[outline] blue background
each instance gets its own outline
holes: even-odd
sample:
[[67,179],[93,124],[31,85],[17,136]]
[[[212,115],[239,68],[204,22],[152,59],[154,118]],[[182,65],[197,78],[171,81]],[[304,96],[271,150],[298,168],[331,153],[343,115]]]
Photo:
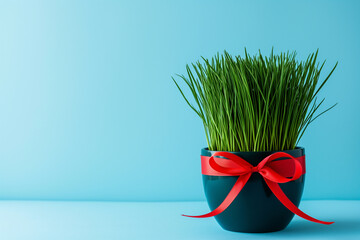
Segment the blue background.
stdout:
[[187,200],[203,200],[199,155],[206,142],[201,122],[185,103],[170,78],[177,73],[184,73],[185,64],[198,60],[200,56],[209,57],[225,49],[234,54],[243,54],[245,46],[252,55],[259,49],[267,55],[273,46],[276,52],[296,49],[300,60],[318,48],[320,60],[327,59],[324,74],[339,60],[339,65],[321,95],[326,97],[325,106],[339,103],[335,109],[317,120],[309,127],[300,144],[307,149],[307,181],[304,194],[304,199],[360,199],[359,158],[360,115],[359,111],[360,1],[204,1],[23,1],[0,1],[0,199],[164,201]]

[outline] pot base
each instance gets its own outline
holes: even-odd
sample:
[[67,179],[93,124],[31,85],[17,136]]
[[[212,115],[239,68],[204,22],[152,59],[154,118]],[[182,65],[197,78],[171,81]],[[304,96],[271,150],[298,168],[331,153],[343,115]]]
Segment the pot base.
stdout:
[[233,232],[250,233],[264,233],[277,232],[283,230],[288,226],[286,225],[287,226],[282,226],[277,228],[265,229],[259,230],[261,229],[252,229],[254,230],[248,229],[230,228],[223,226],[219,223],[219,224],[224,230]]

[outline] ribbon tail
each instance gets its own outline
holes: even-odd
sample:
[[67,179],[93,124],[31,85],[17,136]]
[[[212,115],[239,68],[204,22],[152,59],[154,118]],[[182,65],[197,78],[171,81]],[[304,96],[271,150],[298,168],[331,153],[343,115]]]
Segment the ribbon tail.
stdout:
[[335,222],[328,222],[319,220],[312,217],[308,215],[303,212],[292,203],[287,197],[278,184],[269,180],[265,178],[264,179],[268,186],[281,203],[292,212],[297,215],[307,220],[318,223],[323,224],[329,225],[333,223]]
[[224,200],[217,208],[210,212],[206,214],[195,216],[186,215],[182,215],[182,216],[196,218],[203,218],[212,217],[217,215],[223,212],[235,199],[245,185],[249,179],[251,175],[251,173],[250,173],[240,176],[239,177],[236,182],[232,188],[229,193]]

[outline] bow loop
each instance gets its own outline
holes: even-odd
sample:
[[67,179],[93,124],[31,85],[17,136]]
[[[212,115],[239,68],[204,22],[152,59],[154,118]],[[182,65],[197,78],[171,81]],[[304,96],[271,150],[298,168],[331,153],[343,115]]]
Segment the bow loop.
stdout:
[[[250,173],[253,167],[252,165],[237,155],[226,152],[217,152],[211,156],[209,160],[209,164],[213,170],[217,171],[218,172],[226,174],[237,175],[239,176],[245,174]],[[226,157],[226,159],[222,158],[218,158],[221,157]]]
[[[295,158],[289,154],[288,154],[284,152],[277,152],[273,154],[272,154],[265,158],[258,164],[259,172],[264,178],[268,179],[273,182],[280,183],[284,183],[292,181],[297,179],[301,176],[303,171],[300,162]],[[291,162],[294,166],[294,171],[291,176],[285,176],[279,172],[278,173],[274,167],[273,169],[271,163],[276,160],[277,161],[284,161],[284,159],[278,159],[280,158],[285,158]],[[281,162],[278,163],[281,164]]]

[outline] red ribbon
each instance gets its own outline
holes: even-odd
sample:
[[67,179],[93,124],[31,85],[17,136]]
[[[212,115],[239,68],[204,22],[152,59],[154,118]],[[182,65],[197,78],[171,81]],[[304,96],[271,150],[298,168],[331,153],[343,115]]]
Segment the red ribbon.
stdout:
[[[201,156],[202,164],[202,174],[216,176],[239,176],[233,187],[222,203],[215,209],[207,214],[196,216],[183,215],[183,216],[197,218],[203,218],[215,216],[223,212],[235,199],[247,182],[252,174],[252,173],[257,172],[263,177],[267,185],[280,202],[288,209],[295,214],[307,220],[314,222],[328,225],[335,222],[327,222],[316,219],[306,214],[296,207],[287,197],[281,189],[278,183],[286,183],[298,179],[301,175],[305,173],[305,157],[296,158],[284,152],[277,152],[270,155],[265,158],[255,167],[237,155],[227,152],[216,152],[210,157]],[[224,157],[227,159],[221,158],[214,158],[217,157]],[[279,159],[277,158],[287,158],[285,159]]]

